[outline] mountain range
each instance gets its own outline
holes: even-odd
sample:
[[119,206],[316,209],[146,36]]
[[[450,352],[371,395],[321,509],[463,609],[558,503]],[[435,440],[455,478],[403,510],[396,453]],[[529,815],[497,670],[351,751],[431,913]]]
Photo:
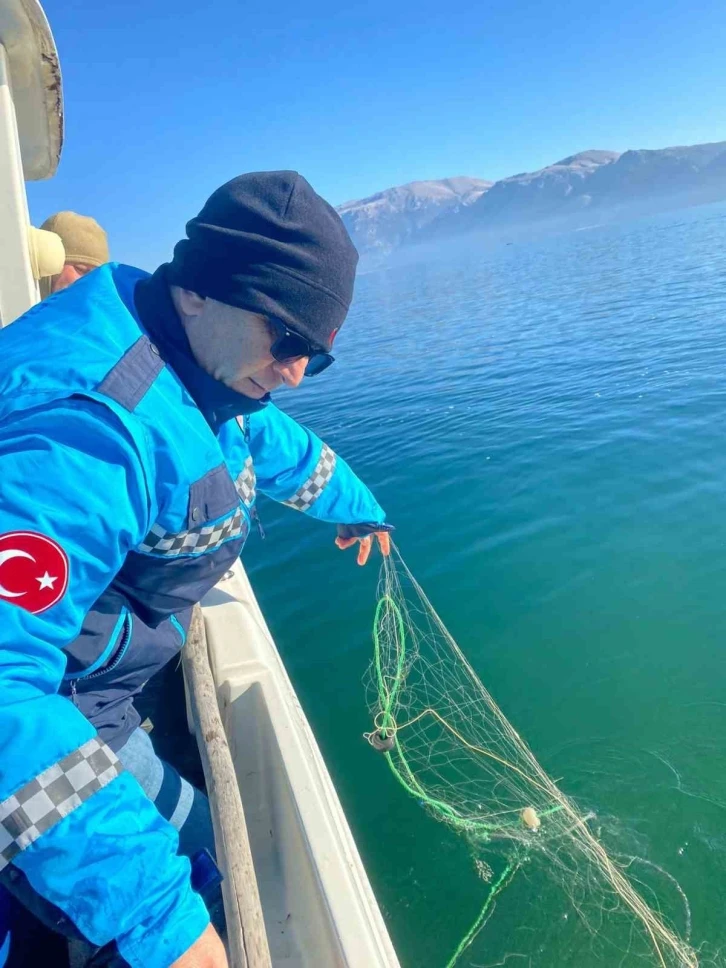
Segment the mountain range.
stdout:
[[365,261],[382,262],[394,253],[418,243],[438,244],[476,233],[512,233],[536,226],[563,229],[605,221],[626,213],[648,212],[726,199],[726,142],[648,150],[629,150],[622,153],[606,150],[590,150],[577,153],[536,171],[517,174],[494,182],[479,178],[460,176],[439,180],[411,182],[338,207],[338,211]]

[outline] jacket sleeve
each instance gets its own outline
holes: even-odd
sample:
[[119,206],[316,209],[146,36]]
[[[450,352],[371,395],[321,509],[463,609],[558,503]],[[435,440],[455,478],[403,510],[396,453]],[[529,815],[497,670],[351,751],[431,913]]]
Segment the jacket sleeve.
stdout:
[[368,523],[383,523],[386,515],[369,489],[356,475],[347,463],[317,436],[271,403],[265,408],[245,418],[250,449],[259,490],[275,500],[327,522],[341,524]]
[[35,891],[61,909],[93,944],[102,945],[115,939],[122,955],[133,968],[166,968],[199,937],[209,920],[203,902],[191,889],[189,860],[177,856],[178,837],[76,707],[56,692],[66,665],[62,648],[76,636],[86,612],[114,576],[128,551],[147,533],[154,500],[149,496],[142,449],[110,410],[89,400],[73,399],[28,410],[3,422],[0,433],[0,869],[12,864],[23,871]]

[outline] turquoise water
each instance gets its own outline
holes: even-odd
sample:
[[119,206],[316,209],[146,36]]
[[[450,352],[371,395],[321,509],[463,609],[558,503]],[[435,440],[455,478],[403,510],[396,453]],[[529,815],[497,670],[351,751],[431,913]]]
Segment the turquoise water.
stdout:
[[[315,429],[359,471],[387,510],[404,557],[489,690],[547,769],[609,828],[623,848],[669,870],[691,900],[694,939],[712,957],[726,941],[726,592],[726,206],[711,206],[532,242],[475,248],[465,255],[361,276],[354,308],[337,344],[339,363],[324,376],[277,402]],[[244,553],[261,603],[331,770],[404,968],[442,968],[481,906],[485,888],[473,869],[465,845],[406,796],[360,734],[370,728],[362,680],[370,658],[377,566],[361,569],[334,547],[332,530],[265,501],[260,510],[269,537]],[[567,942],[568,897],[535,869],[503,895],[495,915],[461,965],[581,966],[621,963]],[[675,900],[672,915],[682,929],[686,918]]]

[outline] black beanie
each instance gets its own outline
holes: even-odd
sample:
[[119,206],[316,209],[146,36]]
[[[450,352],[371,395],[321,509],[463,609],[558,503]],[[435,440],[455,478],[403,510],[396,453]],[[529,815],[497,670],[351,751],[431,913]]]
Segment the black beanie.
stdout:
[[186,224],[187,238],[177,243],[168,272],[169,282],[227,304],[275,318],[310,339],[316,348],[329,352],[336,332],[344,322],[352,297],[358,254],[337,212],[295,171],[275,171],[244,174],[228,182],[212,194],[198,215]]

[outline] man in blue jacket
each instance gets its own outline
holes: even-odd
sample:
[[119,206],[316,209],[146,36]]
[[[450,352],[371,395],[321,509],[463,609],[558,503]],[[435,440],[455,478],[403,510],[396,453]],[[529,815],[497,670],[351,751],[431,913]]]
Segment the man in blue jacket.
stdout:
[[273,406],[268,394],[282,385],[292,386],[332,364],[331,348],[351,302],[357,254],[336,212],[294,171],[241,175],[214,192],[175,249],[173,260],[153,274],[109,263],[30,310],[0,337],[0,883],[62,931],[98,947],[111,946],[122,963],[147,968],[224,967],[225,955],[202,900],[191,885],[184,819],[205,810],[205,801],[156,763],[132,702],[141,687],[183,644],[191,608],[237,559],[250,529],[257,489],[305,513],[339,526],[338,546],[359,543],[359,563],[365,563],[374,536],[388,553],[384,513],[369,491],[328,445]]

